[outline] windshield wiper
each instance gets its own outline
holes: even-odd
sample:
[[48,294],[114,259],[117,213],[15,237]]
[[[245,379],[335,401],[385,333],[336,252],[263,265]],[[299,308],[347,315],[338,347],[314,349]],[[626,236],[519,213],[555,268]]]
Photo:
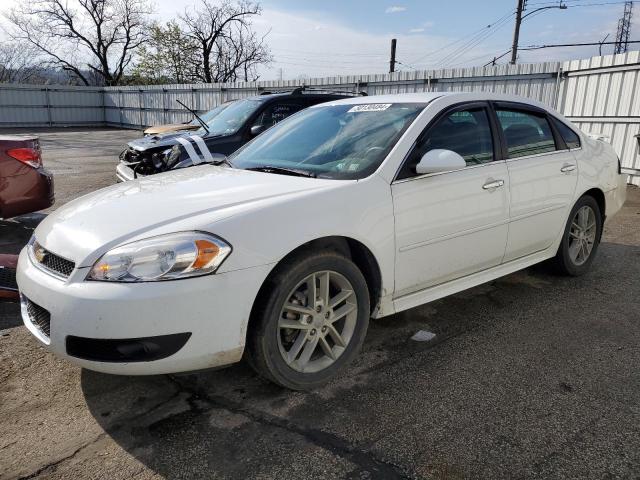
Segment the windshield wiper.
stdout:
[[265,165],[266,166],[252,167],[245,169],[251,171],[256,171],[268,173],[280,174],[313,178],[318,177],[315,173],[304,170],[280,167]]
[[198,114],[196,111],[188,107],[182,102],[180,100],[176,100],[177,104],[178,103],[187,110],[192,113],[201,125],[207,132],[208,133],[210,132],[208,127],[206,124]]
[[225,156],[221,158],[220,157],[216,158],[214,156],[214,160],[210,163],[214,165],[215,166],[223,165],[224,164],[230,167],[231,168],[235,168],[234,166],[228,158],[228,157]]

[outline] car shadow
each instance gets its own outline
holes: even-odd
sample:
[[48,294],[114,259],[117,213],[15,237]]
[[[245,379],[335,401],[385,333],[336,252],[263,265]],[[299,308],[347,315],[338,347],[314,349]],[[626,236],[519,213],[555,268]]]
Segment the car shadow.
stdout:
[[[476,457],[487,459],[486,467],[502,472],[503,453],[523,465],[547,454],[546,446],[563,443],[579,417],[586,428],[613,398],[630,405],[637,400],[633,377],[638,330],[634,307],[639,290],[637,281],[640,247],[604,242],[590,274],[577,278],[555,276],[545,263],[399,314],[372,321],[363,351],[338,379],[312,392],[291,392],[259,378],[244,362],[221,370],[175,375],[141,376],[116,376],[82,370],[81,387],[89,412],[105,432],[122,450],[164,478],[288,478],[284,473],[303,472],[298,478],[401,478],[397,465],[405,472],[424,471],[431,456],[445,452],[448,458],[465,459],[456,438],[467,438]],[[532,424],[522,420],[523,401],[536,419],[535,436],[531,437]],[[412,341],[411,336],[421,329],[437,334],[428,342]],[[592,352],[606,347],[611,360],[606,362]],[[344,472],[329,474],[326,469],[340,465]],[[473,462],[459,465],[463,469],[479,467]],[[593,392],[609,392],[600,400]]]
[[[17,255],[28,242],[34,230],[37,226],[47,215],[40,213],[34,213],[7,220],[0,220],[0,257],[4,255]],[[19,303],[14,299],[5,298],[0,294],[0,331],[22,325]]]
[[34,213],[6,220],[0,220],[0,254],[18,254],[23,247],[27,244],[36,227],[46,216],[46,214],[40,213]]
[[[316,447],[336,453],[355,465],[355,478],[397,478],[397,471],[386,465],[355,453],[359,450],[341,435],[328,433],[336,404],[349,409],[356,431],[376,422],[375,404],[385,398],[402,404],[402,394],[387,390],[376,379],[379,372],[413,361],[441,344],[479,328],[490,328],[493,319],[487,311],[514,308],[512,303],[532,289],[547,289],[559,280],[551,274],[549,266],[544,264],[429,304],[379,320],[373,320],[361,355],[341,378],[314,392],[294,392],[280,388],[260,378],[244,362],[221,370],[189,374],[142,377],[114,376],[83,370],[81,377],[82,391],[91,414],[110,437],[120,446],[153,471],[167,478],[199,478],[211,475],[224,478],[252,478],[280,468],[289,468]],[[412,341],[411,336],[419,330],[429,330],[437,335],[429,342]],[[361,395],[365,402],[356,408],[352,399]]]

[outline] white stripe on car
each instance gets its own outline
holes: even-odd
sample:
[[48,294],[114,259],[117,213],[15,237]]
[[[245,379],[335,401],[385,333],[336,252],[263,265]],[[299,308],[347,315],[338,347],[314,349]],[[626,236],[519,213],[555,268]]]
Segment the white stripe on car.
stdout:
[[192,161],[194,165],[199,165],[202,161],[198,154],[196,152],[192,144],[187,140],[181,137],[177,137],[178,142],[184,147]]
[[213,161],[213,158],[210,151],[207,146],[203,139],[198,135],[191,135],[190,137],[195,141],[199,148],[205,160],[209,162]]

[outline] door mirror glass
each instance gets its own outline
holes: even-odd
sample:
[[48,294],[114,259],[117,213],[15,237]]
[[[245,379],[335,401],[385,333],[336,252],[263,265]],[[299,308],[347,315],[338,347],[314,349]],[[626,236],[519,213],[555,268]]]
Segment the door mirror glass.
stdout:
[[424,154],[416,167],[416,173],[420,175],[424,174],[444,172],[462,169],[466,167],[466,162],[464,158],[454,151],[442,149],[433,149]]
[[250,132],[252,136],[256,136],[263,132],[265,129],[266,128],[262,125],[253,125],[250,130]]

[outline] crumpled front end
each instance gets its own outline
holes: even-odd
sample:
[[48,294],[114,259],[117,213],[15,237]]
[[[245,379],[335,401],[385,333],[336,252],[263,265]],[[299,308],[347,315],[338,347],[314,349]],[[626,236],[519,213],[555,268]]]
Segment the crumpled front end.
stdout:
[[[167,148],[143,151],[131,147],[126,148],[119,156],[120,161],[119,166],[126,167],[132,171],[133,178],[161,173],[172,169],[176,165],[172,165],[170,157],[172,150]],[[126,178],[127,181],[132,178]]]

